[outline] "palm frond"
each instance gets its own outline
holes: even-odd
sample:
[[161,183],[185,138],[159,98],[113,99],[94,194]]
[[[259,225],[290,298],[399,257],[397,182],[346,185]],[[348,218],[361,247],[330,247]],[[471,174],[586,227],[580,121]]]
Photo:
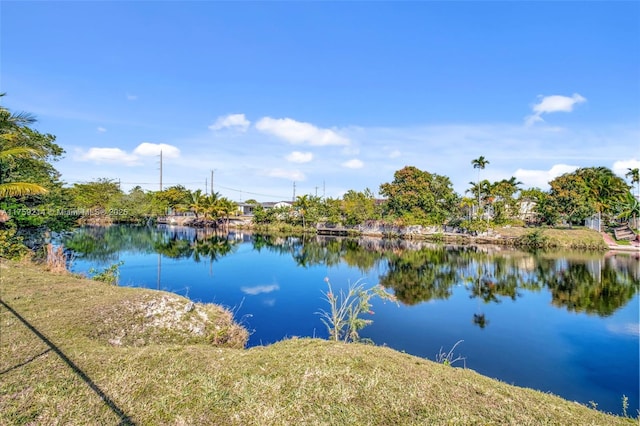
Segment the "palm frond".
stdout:
[[9,117],[7,121],[9,125],[18,127],[27,126],[32,124],[36,122],[37,120],[34,115],[24,112],[20,112],[18,113],[14,113]]
[[11,197],[17,197],[27,195],[35,195],[47,193],[48,191],[47,189],[39,185],[31,183],[15,182],[11,183],[0,184],[0,198]]
[[18,147],[0,150],[0,160],[8,159],[27,158],[41,157],[45,154],[42,151],[35,149],[27,147]]

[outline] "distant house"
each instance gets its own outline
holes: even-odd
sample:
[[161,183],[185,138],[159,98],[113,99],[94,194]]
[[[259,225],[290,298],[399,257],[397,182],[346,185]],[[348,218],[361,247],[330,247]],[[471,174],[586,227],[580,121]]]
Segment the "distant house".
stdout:
[[266,202],[260,203],[262,207],[266,210],[276,208],[290,208],[294,205],[293,204],[292,202],[284,201],[281,201],[277,202]]
[[[280,201],[278,202],[263,202],[258,204],[264,209],[268,210],[276,208],[291,208],[293,203],[286,201]],[[241,215],[247,216],[251,216],[254,214],[254,210],[257,204],[238,203],[238,210]]]
[[522,200],[519,205],[519,218],[527,223],[534,223],[538,220],[538,216],[535,209],[537,202],[533,200]]
[[245,216],[252,216],[256,205],[251,203],[245,203],[239,202],[241,203],[237,203],[239,214]]

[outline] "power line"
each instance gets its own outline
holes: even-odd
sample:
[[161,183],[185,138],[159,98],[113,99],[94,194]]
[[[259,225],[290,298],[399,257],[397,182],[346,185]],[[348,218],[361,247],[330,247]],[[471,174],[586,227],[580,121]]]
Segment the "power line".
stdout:
[[217,188],[220,188],[236,192],[265,197],[274,198],[282,200],[286,199],[287,198],[280,195],[272,195],[268,194],[256,193],[238,189],[217,185]]
[[[159,182],[130,182],[122,181],[118,179],[117,181],[121,184],[130,185],[157,185]],[[201,181],[194,181],[192,182],[164,182],[163,185],[176,185],[197,184],[201,184]],[[66,180],[62,183],[95,183],[95,181],[76,180],[66,181]],[[117,182],[113,178],[112,181]]]
[[[288,196],[259,193],[252,192],[235,188],[228,187],[220,185],[216,185],[216,188],[224,189],[230,191],[264,197],[272,198],[280,200],[286,200]],[[193,181],[191,182],[163,182],[163,186],[183,185],[199,185],[203,182],[199,181]],[[158,185],[158,182],[135,182],[119,181],[119,185]],[[65,181],[65,183],[80,183],[84,184],[88,183],[92,183],[92,181],[81,181],[77,180],[75,181]]]

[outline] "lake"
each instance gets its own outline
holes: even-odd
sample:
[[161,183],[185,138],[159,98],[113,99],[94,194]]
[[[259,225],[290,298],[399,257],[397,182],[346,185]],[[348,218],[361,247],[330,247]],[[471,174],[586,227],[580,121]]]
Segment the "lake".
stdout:
[[622,414],[622,395],[628,396],[628,413],[636,417],[639,406],[639,312],[640,262],[636,254],[571,251],[559,252],[529,252],[496,246],[452,246],[413,241],[363,238],[269,236],[237,232],[222,234],[209,230],[185,228],[113,226],[82,228],[61,239],[65,247],[73,252],[72,271],[86,274],[91,268],[102,269],[121,261],[120,285],[153,288],[176,293],[198,302],[218,303],[232,310],[237,320],[251,332],[249,346],[266,345],[292,336],[328,338],[328,332],[318,312],[330,308],[325,298],[328,277],[335,293],[360,280],[369,287],[379,284],[398,297],[399,304],[373,299],[372,324],[362,329],[361,337],[432,361],[440,351],[447,352],[459,341],[452,355],[465,358],[453,365],[468,368],[504,382],[548,392],[609,412]]

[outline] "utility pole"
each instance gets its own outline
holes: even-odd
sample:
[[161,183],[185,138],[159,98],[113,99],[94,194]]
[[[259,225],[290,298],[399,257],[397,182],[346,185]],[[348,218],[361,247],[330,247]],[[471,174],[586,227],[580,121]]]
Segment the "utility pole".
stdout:
[[208,187],[208,182],[206,177],[205,180],[205,192],[204,190],[205,195],[207,194],[209,186]]
[[317,199],[318,191],[318,186],[315,186],[315,196]]
[[162,181],[163,177],[163,166],[162,149],[160,152],[160,166],[159,170],[160,170],[159,189],[161,192],[163,189],[163,185]]
[[293,185],[293,197],[292,201],[295,202],[296,196],[296,183],[294,180]]

